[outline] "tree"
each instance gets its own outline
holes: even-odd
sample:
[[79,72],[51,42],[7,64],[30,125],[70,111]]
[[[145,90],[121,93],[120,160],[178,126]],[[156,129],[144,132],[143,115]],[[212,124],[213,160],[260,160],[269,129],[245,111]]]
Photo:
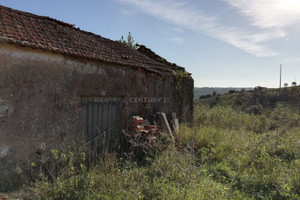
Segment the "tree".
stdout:
[[297,86],[297,83],[295,81],[290,84],[294,87]]
[[288,83],[284,83],[284,87],[288,87]]
[[133,49],[137,49],[137,45],[133,38],[131,34],[131,33],[130,31],[127,37],[127,41],[123,39],[125,38],[122,36],[120,37],[122,38],[118,41],[120,42],[127,45],[128,46]]

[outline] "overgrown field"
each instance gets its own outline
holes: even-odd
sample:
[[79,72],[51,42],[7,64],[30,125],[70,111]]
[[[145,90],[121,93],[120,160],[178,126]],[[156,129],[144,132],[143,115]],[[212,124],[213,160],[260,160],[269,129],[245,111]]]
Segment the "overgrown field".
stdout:
[[[128,199],[249,199],[300,199],[300,120],[299,109],[295,109],[296,105],[278,99],[271,102],[260,96],[266,103],[255,101],[256,108],[247,101],[252,98],[251,93],[246,93],[247,99],[240,94],[231,94],[234,96],[222,96],[223,101],[214,99],[196,102],[195,107],[195,121],[193,126],[181,126],[174,146],[164,138],[161,142],[169,144],[167,149],[155,148],[145,156],[140,156],[133,159],[110,155],[90,168],[84,164],[85,154],[77,154],[81,158],[76,159],[73,152],[62,152],[53,151],[53,158],[60,165],[54,168],[56,173],[51,179],[41,173],[37,182],[27,190],[28,199]],[[82,160],[81,164],[76,164],[75,160]]]

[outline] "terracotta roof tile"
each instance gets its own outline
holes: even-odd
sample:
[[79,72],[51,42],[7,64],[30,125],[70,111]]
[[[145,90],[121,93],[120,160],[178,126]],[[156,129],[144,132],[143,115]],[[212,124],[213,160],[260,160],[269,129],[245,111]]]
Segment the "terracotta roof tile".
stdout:
[[161,57],[154,52],[150,49],[143,45],[137,45],[139,46],[137,50],[138,51],[141,53],[142,53],[148,57],[156,61],[165,65],[167,65],[174,70],[184,70],[186,69],[182,67],[175,64],[176,63],[171,63],[169,62],[165,59]]
[[16,10],[6,7],[0,5],[0,42],[6,42],[10,44],[16,44],[25,47],[30,47],[36,49],[41,49],[47,51],[81,57],[109,63],[135,67],[140,67],[152,72],[165,75],[172,75],[172,67],[166,63],[160,62],[137,51],[132,49],[117,41],[113,41],[92,33],[80,30],[72,25],[49,17],[39,16],[29,13]]

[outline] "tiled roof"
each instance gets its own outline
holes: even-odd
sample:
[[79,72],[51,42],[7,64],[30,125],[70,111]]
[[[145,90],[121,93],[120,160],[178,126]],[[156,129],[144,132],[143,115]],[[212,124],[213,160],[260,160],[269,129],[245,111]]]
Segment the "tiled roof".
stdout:
[[169,62],[165,59],[158,55],[150,49],[143,45],[138,45],[138,47],[137,51],[141,52],[142,53],[152,59],[156,60],[156,61],[161,63],[165,65],[167,65],[174,70],[185,70],[185,68],[177,65],[175,63],[171,63]]
[[39,16],[29,13],[16,10],[6,7],[0,5],[0,41],[25,47],[30,47],[36,49],[41,49],[47,51],[79,57],[105,62],[109,63],[142,68],[148,71],[164,75],[172,75],[172,69],[169,65],[157,61],[135,50],[131,49],[125,45],[117,41],[113,41],[92,33],[80,30],[73,25],[47,17]]

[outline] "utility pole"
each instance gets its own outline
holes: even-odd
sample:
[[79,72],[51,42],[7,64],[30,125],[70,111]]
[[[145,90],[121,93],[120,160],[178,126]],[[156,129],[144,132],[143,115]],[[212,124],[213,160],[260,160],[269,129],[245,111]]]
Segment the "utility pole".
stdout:
[[280,76],[279,89],[281,89],[281,84],[282,70],[282,64],[280,64]]

